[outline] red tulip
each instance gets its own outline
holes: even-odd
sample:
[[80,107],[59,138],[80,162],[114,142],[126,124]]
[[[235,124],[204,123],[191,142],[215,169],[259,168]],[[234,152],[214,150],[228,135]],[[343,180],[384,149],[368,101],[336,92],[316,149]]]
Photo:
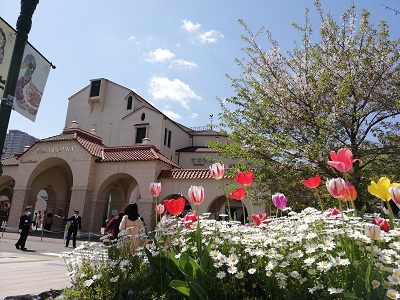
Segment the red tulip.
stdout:
[[182,222],[185,226],[187,228],[191,228],[192,223],[197,222],[198,218],[197,219],[197,214],[194,210],[194,212],[190,212],[186,214],[184,218],[180,218],[180,222]]
[[178,215],[182,213],[184,209],[185,203],[185,199],[182,197],[177,198],[179,199],[164,200],[164,205],[166,210],[172,215]]
[[153,197],[158,197],[160,195],[161,191],[161,183],[158,183],[154,182],[150,184],[150,192]]
[[268,223],[268,217],[269,217],[267,213],[260,213],[257,215],[258,214],[254,214],[251,216],[256,225],[256,226],[263,225],[267,225]]
[[327,216],[328,217],[334,217],[340,215],[341,211],[336,208],[329,208],[329,209],[325,211],[325,213]]
[[361,163],[361,159],[354,159],[352,158],[353,154],[350,150],[346,148],[341,148],[337,153],[333,151],[330,152],[331,161],[328,161],[328,164],[336,169],[341,172],[346,172],[351,170],[352,169],[352,165],[355,161],[359,161]]
[[374,224],[379,226],[381,230],[385,230],[383,231],[388,232],[390,228],[390,226],[386,219],[380,218],[375,218],[373,221]]
[[245,186],[247,186],[251,184],[254,178],[254,176],[251,169],[247,172],[241,172],[233,179],[242,185]]
[[243,199],[245,196],[245,189],[242,187],[241,187],[229,194],[227,195],[231,198],[235,200],[239,200],[239,201]]
[[319,175],[314,176],[306,180],[302,180],[303,185],[311,189],[318,187],[320,184],[321,179]]
[[214,164],[210,166],[210,170],[211,174],[212,177],[217,180],[221,179],[224,175],[224,165],[222,165],[219,163],[214,163]]
[[351,182],[348,182],[345,188],[344,189],[342,196],[339,199],[343,201],[354,201],[357,197],[357,192],[355,188]]

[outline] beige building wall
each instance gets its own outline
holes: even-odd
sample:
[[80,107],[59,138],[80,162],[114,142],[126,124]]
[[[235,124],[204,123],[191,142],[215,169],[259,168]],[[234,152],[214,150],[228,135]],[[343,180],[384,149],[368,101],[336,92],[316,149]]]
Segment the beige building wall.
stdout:
[[[138,203],[140,213],[149,227],[155,224],[155,201],[149,191],[150,183],[158,181],[158,177],[163,170],[169,170],[176,166],[163,160],[147,160],[143,158],[134,159],[130,158],[104,162],[98,148],[137,146],[149,143],[159,149],[162,154],[185,169],[208,169],[208,164],[220,159],[214,150],[205,148],[206,141],[211,140],[227,141],[226,137],[211,131],[204,133],[195,132],[171,120],[146,101],[132,91],[106,79],[99,79],[101,83],[99,96],[90,97],[91,83],[69,98],[65,127],[70,128],[74,121],[78,122],[78,127],[89,133],[93,128],[97,131],[93,135],[85,133],[89,140],[96,140],[97,154],[83,147],[75,140],[65,140],[62,133],[54,142],[52,137],[36,143],[18,159],[19,165],[4,166],[4,172],[0,179],[0,192],[12,193],[12,201],[8,229],[17,231],[18,221],[26,206],[35,205],[38,194],[45,190],[48,197],[46,209],[64,216],[70,216],[75,209],[80,211],[83,219],[82,230],[98,234],[105,218],[109,218],[115,213],[124,209],[128,203]],[[217,187],[223,182],[208,178],[198,179],[161,179],[162,191],[158,201],[173,195],[181,194],[186,198],[191,185],[203,186],[205,190],[205,199],[203,204],[199,206],[199,214],[218,208],[220,213],[225,212],[224,191]],[[141,143],[136,143],[136,136],[138,127],[145,127],[147,140]],[[265,207],[252,207],[245,197],[243,202],[249,214],[265,211]],[[65,224],[63,220],[55,220],[53,230],[62,230]],[[132,96],[132,108],[127,110],[127,100]],[[235,160],[226,160],[222,161],[228,168]],[[239,210],[242,202],[230,200]],[[187,147],[202,146],[198,152]],[[187,148],[190,152],[176,150]],[[169,144],[167,135],[171,135]],[[212,159],[207,161],[205,155]]]

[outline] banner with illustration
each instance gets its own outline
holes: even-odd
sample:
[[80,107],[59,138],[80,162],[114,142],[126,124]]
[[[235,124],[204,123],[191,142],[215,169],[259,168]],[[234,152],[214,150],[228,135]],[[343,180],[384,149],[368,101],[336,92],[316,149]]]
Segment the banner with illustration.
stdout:
[[4,89],[8,73],[15,41],[16,35],[16,31],[6,22],[0,17],[0,99],[3,95]]
[[[14,96],[13,109],[19,113],[32,121],[35,121],[42,97],[47,80],[52,64],[43,56],[28,42],[25,47],[17,84]],[[7,69],[4,79],[4,82],[7,77],[10,61],[6,62],[3,59],[4,68]],[[14,46],[15,38],[9,41],[7,47],[11,47],[10,56]],[[13,28],[6,23],[3,19],[1,19],[2,23],[6,24],[10,30],[16,32]]]

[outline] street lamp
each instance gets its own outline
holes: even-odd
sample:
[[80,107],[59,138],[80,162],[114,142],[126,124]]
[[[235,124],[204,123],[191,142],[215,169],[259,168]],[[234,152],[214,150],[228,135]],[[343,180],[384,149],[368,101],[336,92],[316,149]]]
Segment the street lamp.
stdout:
[[[39,0],[21,0],[21,10],[17,21],[16,28],[17,32],[14,46],[9,69],[3,95],[1,99],[0,112],[0,153],[3,153],[4,144],[13,104],[13,100],[19,75],[25,47],[28,40],[28,35],[31,29],[32,23],[32,17]],[[0,161],[0,177],[3,173],[1,159]]]

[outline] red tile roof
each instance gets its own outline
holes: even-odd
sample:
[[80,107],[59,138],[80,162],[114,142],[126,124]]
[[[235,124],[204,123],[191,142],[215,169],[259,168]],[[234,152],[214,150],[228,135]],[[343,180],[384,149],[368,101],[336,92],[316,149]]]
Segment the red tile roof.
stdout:
[[151,145],[140,145],[138,146],[134,146],[112,147],[105,147],[103,157],[100,161],[105,162],[131,161],[147,161],[158,160],[168,164],[176,168],[181,168],[180,166],[162,154],[158,149]]
[[159,175],[158,178],[159,180],[164,179],[212,179],[211,173],[209,169],[173,169],[171,170],[162,170]]
[[[98,158],[97,162],[108,162],[131,161],[150,161],[157,160],[170,165],[175,168],[181,168],[179,165],[164,155],[155,147],[151,145],[138,145],[132,146],[108,147],[103,144],[101,138],[95,135],[78,128],[73,128],[71,129],[65,129],[62,134],[39,140],[34,144],[51,142],[74,141],[80,145],[90,154]],[[18,159],[14,157],[14,158],[3,159],[3,165],[18,165],[19,163]],[[30,150],[18,155],[19,158]]]
[[14,156],[6,158],[5,158],[1,160],[2,165],[5,166],[18,166],[19,164],[19,160]]

